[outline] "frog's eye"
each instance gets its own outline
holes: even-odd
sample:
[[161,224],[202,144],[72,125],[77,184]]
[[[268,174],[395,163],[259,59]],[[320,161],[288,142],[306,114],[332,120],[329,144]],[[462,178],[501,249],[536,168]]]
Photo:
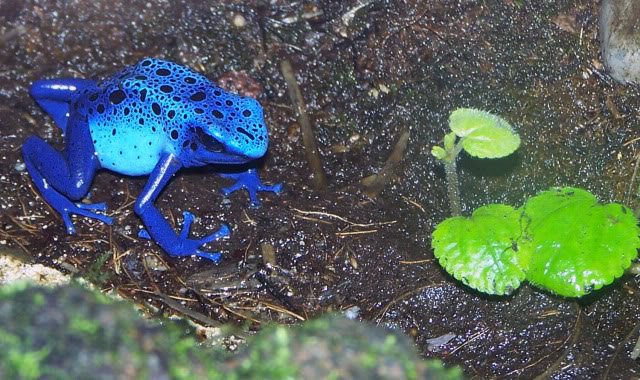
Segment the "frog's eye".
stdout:
[[213,137],[205,132],[202,128],[196,127],[195,129],[198,139],[203,147],[207,150],[213,152],[219,153],[224,151],[224,147],[223,144]]

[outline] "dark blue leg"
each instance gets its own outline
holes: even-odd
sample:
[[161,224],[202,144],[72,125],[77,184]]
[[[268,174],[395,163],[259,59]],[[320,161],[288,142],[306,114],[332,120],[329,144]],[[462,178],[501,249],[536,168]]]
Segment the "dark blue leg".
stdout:
[[53,80],[40,80],[33,83],[30,89],[30,93],[42,108],[49,113],[56,123],[62,130],[64,135],[66,133],[69,111],[69,105],[74,94],[78,91],[90,86],[96,85],[94,81],[82,79],[55,79]]
[[152,239],[171,256],[187,256],[194,255],[210,259],[216,263],[220,261],[222,254],[205,252],[197,249],[202,245],[229,235],[229,226],[223,225],[217,232],[200,239],[188,239],[189,228],[195,217],[188,212],[184,212],[184,225],[179,237],[155,206],[154,201],[171,178],[182,166],[178,158],[172,154],[164,154],[152,172],[143,191],[138,198],[135,205],[135,210],[142,220],[147,229],[139,232],[139,237]]
[[97,219],[108,224],[112,224],[112,218],[92,212],[87,210],[106,210],[106,204],[91,204],[75,203],[70,200],[80,200],[88,191],[96,171],[99,167],[97,159],[86,123],[73,123],[66,136],[67,144],[65,155],[57,151],[39,137],[32,136],[26,140],[22,147],[23,155],[27,169],[35,185],[46,202],[50,204],[62,217],[68,233],[75,234],[75,229],[70,218],[71,213]]
[[223,188],[220,190],[224,196],[228,196],[233,192],[240,189],[246,189],[249,194],[251,202],[250,205],[255,208],[260,207],[261,203],[257,196],[257,191],[270,191],[279,194],[282,189],[282,184],[272,185],[264,185],[261,181],[255,168],[253,168],[241,173],[219,173],[222,177],[235,179],[236,183],[229,187]]

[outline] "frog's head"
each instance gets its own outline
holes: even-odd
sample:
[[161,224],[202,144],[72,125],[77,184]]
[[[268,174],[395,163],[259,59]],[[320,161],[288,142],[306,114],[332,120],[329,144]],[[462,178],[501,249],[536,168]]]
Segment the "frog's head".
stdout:
[[202,92],[197,92],[190,97],[194,99],[210,99],[206,105],[201,104],[193,109],[193,117],[190,125],[186,128],[185,139],[183,143],[183,152],[189,155],[195,165],[209,163],[225,164],[244,163],[262,157],[266,152],[268,144],[268,136],[261,105],[254,99],[228,93],[216,87],[212,87]]
[[174,63],[157,59],[148,58],[141,61],[131,70],[118,77],[127,76],[127,80],[123,81],[124,86],[130,88],[145,105],[144,109],[148,117],[161,123],[163,131],[168,137],[168,141],[185,166],[199,166],[207,164],[229,164],[244,163],[263,156],[269,142],[261,105],[254,99],[244,97],[224,91],[202,75]]

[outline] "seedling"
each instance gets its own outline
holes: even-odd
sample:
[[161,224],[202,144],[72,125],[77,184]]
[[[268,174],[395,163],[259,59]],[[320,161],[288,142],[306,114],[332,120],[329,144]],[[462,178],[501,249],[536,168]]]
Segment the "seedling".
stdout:
[[445,165],[452,216],[439,224],[433,232],[432,245],[435,255],[445,270],[468,286],[485,293],[499,295],[511,294],[525,280],[543,289],[568,297],[579,297],[610,283],[622,275],[636,257],[640,243],[638,221],[630,209],[620,204],[601,205],[594,196],[583,189],[567,187],[544,191],[526,201],[519,209],[503,204],[493,204],[477,208],[469,218],[461,216],[457,185],[456,158],[463,149],[473,156],[483,158],[498,158],[513,153],[519,146],[521,140],[505,120],[486,112],[472,109],[458,109],[450,115],[449,124],[452,131],[444,137],[444,147],[435,146],[431,153]]
[[462,215],[458,193],[458,183],[456,165],[456,159],[462,149],[472,156],[480,158],[498,158],[506,156],[514,152],[520,146],[520,137],[504,119],[481,110],[464,108],[459,108],[450,115],[449,126],[452,131],[444,136],[444,147],[436,146],[432,148],[432,155],[444,163],[447,181],[450,206],[452,215],[457,216]]

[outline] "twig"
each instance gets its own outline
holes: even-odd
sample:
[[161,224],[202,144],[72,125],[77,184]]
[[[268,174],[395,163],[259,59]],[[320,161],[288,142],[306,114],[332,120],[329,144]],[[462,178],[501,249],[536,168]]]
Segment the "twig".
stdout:
[[398,221],[381,222],[375,223],[361,224],[352,222],[338,215],[324,212],[316,211],[309,211],[293,208],[293,210],[299,213],[308,215],[312,215],[325,216],[337,219],[344,222],[356,227],[366,227],[383,225],[396,223]]
[[[624,347],[627,342],[631,339],[631,337],[635,335],[640,327],[640,323],[638,323],[630,332],[619,345],[615,351],[608,364],[605,372],[603,375],[602,380],[607,380],[610,371],[616,359],[620,352]],[[639,340],[632,352],[631,357],[633,360],[637,359],[637,352]]]
[[626,205],[630,205],[630,201],[631,193],[636,176],[638,171],[638,167],[640,164],[640,152],[637,156],[634,169],[631,180],[630,180],[629,184],[625,198],[625,201],[624,201]]
[[413,205],[418,208],[424,213],[426,213],[424,207],[417,202],[407,198],[408,197],[402,196],[403,199],[407,202]]
[[555,352],[558,351],[571,337],[571,341],[563,353],[546,371],[539,375],[535,377],[535,380],[539,380],[546,379],[550,378],[552,373],[559,367],[562,362],[566,358],[568,354],[570,349],[577,343],[582,325],[582,311],[576,302],[576,308],[578,312],[577,318],[574,326],[573,337],[569,336],[565,341]]
[[361,231],[343,232],[336,232],[335,235],[338,236],[343,236],[356,235],[365,234],[374,233],[378,231],[379,230],[376,229],[372,230]]
[[405,260],[401,260],[397,263],[404,264],[417,264],[429,262],[431,262],[435,259],[423,259],[419,260],[409,261]]
[[[183,314],[188,316],[206,325],[213,326],[221,326],[221,323],[218,322],[199,312],[190,309],[183,306],[178,302],[175,301],[168,296],[158,291],[152,292],[157,298],[168,306],[178,311]],[[237,334],[239,336],[243,335]]]
[[469,339],[459,346],[452,351],[448,353],[445,357],[449,356],[453,354],[480,337],[490,330],[489,328],[486,328],[481,331],[476,333],[469,338]]
[[402,159],[409,140],[410,134],[408,130],[404,130],[396,144],[391,154],[388,158],[384,166],[380,172],[373,176],[373,180],[367,180],[372,177],[365,178],[361,182],[364,188],[364,194],[372,198],[376,198],[383,189],[386,184],[390,181],[392,177],[391,175],[399,163]]
[[300,219],[307,220],[323,224],[329,225],[333,225],[333,223],[329,221],[326,221],[321,219],[303,216],[301,215],[294,215],[294,218],[298,218]]
[[439,284],[430,284],[428,285],[421,286],[405,293],[399,296],[388,303],[373,319],[374,320],[381,319],[375,323],[379,325],[382,319],[389,309],[392,306],[396,303],[414,295],[418,293],[427,288],[434,287]]
[[640,140],[640,137],[637,137],[624,143],[621,145],[624,147],[633,143]]
[[313,133],[308,114],[306,112],[304,102],[298,85],[296,81],[292,66],[288,60],[283,60],[280,65],[281,71],[287,85],[289,96],[296,113],[297,119],[300,126],[307,160],[313,175],[312,185],[315,190],[324,191],[328,190],[326,177]]
[[49,205],[39,193],[33,185],[31,180],[29,180],[28,183],[29,187],[31,191],[34,195],[36,199],[40,198],[44,205],[49,209],[56,219],[61,220],[61,218],[57,212]]
[[307,320],[304,317],[296,313],[284,308],[262,301],[259,302],[265,307],[272,310],[285,314],[287,314],[299,320],[303,321]]

